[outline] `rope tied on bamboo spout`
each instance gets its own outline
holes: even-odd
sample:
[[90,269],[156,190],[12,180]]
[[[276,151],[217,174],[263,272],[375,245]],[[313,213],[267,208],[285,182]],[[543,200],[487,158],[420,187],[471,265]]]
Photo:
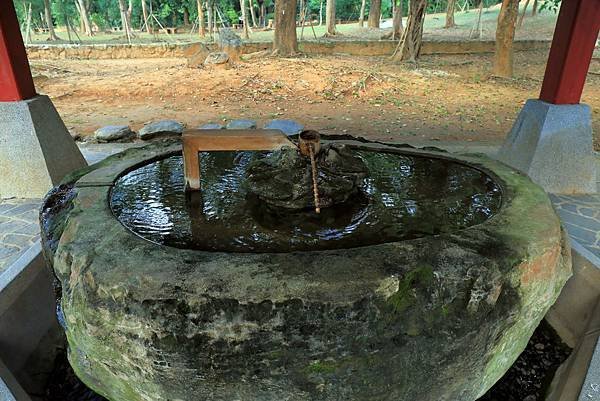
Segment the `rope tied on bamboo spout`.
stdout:
[[313,189],[315,209],[316,213],[320,213],[319,200],[318,188],[317,181],[317,169],[314,152],[313,147],[312,145],[309,145],[309,149],[311,162],[312,173]]
[[308,130],[300,133],[299,138],[299,149],[301,154],[310,158],[312,174],[313,192],[314,198],[315,212],[320,214],[320,206],[318,188],[318,172],[315,158],[320,149],[320,134],[316,131]]

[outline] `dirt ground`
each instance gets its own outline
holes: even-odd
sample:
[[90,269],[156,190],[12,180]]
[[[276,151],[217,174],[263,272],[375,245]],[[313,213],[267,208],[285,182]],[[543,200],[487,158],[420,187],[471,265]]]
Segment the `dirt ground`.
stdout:
[[[192,128],[207,122],[224,122],[236,118],[251,118],[262,122],[275,118],[296,119],[310,128],[329,133],[348,133],[381,140],[420,143],[431,141],[474,141],[495,145],[504,139],[524,101],[538,96],[544,72],[547,51],[517,53],[515,57],[516,78],[510,80],[494,78],[491,74],[492,55],[426,56],[417,67],[392,63],[386,58],[338,56],[332,57],[264,58],[237,63],[232,69],[189,69],[183,59],[34,61],[32,65],[38,91],[50,95],[69,129],[83,135],[88,135],[101,126],[115,124],[129,124],[137,130],[145,123],[160,119],[177,119]],[[596,148],[600,150],[600,60],[594,59],[582,101],[593,108],[593,128],[596,135]]]

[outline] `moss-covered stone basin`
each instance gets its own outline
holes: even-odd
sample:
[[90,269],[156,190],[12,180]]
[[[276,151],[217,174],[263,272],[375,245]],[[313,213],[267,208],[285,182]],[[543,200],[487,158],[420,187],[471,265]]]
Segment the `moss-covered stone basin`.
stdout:
[[64,323],[69,345],[69,359],[77,375],[90,387],[111,401],[166,400],[266,400],[342,400],[473,401],[495,383],[514,361],[571,274],[570,257],[560,223],[544,191],[521,174],[482,155],[450,155],[446,153],[345,140],[349,147],[454,161],[487,174],[502,190],[502,203],[495,215],[479,224],[449,232],[412,239],[338,249],[286,252],[232,252],[197,250],[160,245],[136,236],[115,218],[110,205],[111,191],[118,178],[142,165],[181,152],[181,143],[171,140],[124,152],[71,176],[47,196],[41,215],[44,251],[61,287],[59,316]]

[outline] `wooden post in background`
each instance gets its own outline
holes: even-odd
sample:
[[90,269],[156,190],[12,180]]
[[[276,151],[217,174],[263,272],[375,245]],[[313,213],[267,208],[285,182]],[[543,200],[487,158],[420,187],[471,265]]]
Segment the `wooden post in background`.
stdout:
[[25,100],[34,97],[36,94],[30,68],[22,38],[13,1],[9,0],[5,1],[0,1],[0,102],[5,102]]
[[563,0],[555,30],[540,96],[540,100],[555,104],[579,104],[600,28],[600,0]]

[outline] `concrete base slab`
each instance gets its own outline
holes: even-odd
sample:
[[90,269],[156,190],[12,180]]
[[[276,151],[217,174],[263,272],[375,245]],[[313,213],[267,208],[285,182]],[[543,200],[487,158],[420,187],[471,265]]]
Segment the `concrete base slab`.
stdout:
[[23,198],[42,198],[51,187],[56,184],[67,174],[76,169],[87,165],[59,115],[48,97],[40,95],[28,100],[17,102],[0,102],[0,172],[0,198],[18,197]]
[[26,393],[13,375],[4,364],[0,361],[0,400],[5,401],[31,401],[30,396]]
[[551,386],[546,397],[546,401],[600,401],[600,347],[598,334],[600,330],[600,305],[599,302],[594,310],[594,307],[590,308],[590,312],[591,316],[588,322],[586,330],[581,336],[571,355],[557,371]]
[[584,105],[555,105],[538,100],[528,100],[522,110],[505,142],[498,153],[498,159],[511,166],[525,173],[534,181],[551,193],[596,193],[596,174],[593,149],[590,106]]

